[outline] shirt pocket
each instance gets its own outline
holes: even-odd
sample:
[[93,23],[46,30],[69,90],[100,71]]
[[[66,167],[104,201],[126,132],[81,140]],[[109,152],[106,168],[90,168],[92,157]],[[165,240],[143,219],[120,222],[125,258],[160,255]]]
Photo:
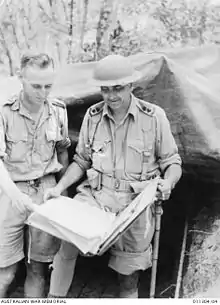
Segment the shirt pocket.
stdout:
[[139,140],[132,140],[134,141],[129,141],[127,144],[126,166],[126,172],[128,173],[137,174],[141,174],[142,170],[143,157],[144,149],[144,145],[143,141]]
[[94,141],[94,142],[92,146],[92,159],[93,167],[98,170],[102,171],[103,169],[104,164],[107,162],[111,162],[111,140],[106,140],[104,141]]
[[45,131],[45,136],[44,141],[45,139],[44,143],[41,143],[40,146],[40,150],[41,158],[43,161],[47,161],[51,159],[53,155],[54,154],[56,141],[58,140],[57,131],[56,129],[49,129]]
[[21,133],[15,132],[17,133],[10,134],[6,134],[6,152],[8,156],[9,161],[14,162],[24,162],[26,159],[28,151],[28,144],[27,146],[28,139],[28,135],[25,133]]
[[142,128],[143,138],[146,150],[150,152],[150,153],[154,153],[155,151],[155,145],[156,137],[155,124],[153,120],[149,121],[146,121]]
[[149,163],[151,159],[152,162],[155,157],[155,135],[152,129],[143,129],[143,133],[144,145],[145,145],[143,153],[143,162],[145,163]]

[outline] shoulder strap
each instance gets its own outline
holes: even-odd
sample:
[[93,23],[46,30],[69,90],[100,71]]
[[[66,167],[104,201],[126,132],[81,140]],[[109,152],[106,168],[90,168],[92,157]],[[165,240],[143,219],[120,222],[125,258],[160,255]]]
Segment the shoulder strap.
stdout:
[[98,103],[94,105],[93,105],[89,108],[89,112],[91,116],[94,116],[100,113],[103,109],[104,105],[104,101]]
[[137,104],[139,108],[141,111],[149,116],[153,116],[155,112],[155,106],[152,104],[148,102],[138,99]]
[[52,102],[52,104],[58,107],[60,107],[64,109],[66,108],[66,106],[64,102],[58,99],[53,99]]
[[19,96],[15,95],[13,96],[6,100],[7,101],[3,103],[3,107],[5,105],[12,105],[17,101],[18,97]]
[[92,146],[94,139],[95,134],[98,126],[101,120],[102,116],[102,112],[104,104],[104,102],[101,102],[96,104],[92,106],[91,106],[89,110],[90,118],[88,121],[88,125],[89,143],[90,147]]

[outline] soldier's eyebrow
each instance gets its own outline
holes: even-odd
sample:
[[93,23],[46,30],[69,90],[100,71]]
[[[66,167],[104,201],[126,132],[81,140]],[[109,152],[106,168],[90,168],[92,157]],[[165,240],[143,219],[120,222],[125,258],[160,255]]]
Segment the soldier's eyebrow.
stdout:
[[112,87],[114,88],[112,89],[121,90],[125,88],[126,87],[121,85],[117,85]]
[[109,87],[105,86],[101,86],[101,91],[106,92],[110,90]]
[[31,84],[32,87],[36,89],[39,89],[43,87],[47,89],[52,87],[52,84],[40,85],[42,84]]
[[101,86],[101,90],[102,90],[106,91],[111,89],[116,90],[122,90],[127,86],[118,85],[116,85],[111,87],[105,86]]

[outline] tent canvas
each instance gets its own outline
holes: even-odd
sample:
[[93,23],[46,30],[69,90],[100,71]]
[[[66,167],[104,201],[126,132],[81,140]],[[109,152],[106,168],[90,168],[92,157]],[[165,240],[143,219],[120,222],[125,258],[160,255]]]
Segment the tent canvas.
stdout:
[[[171,124],[171,128],[180,152],[183,162],[183,166],[184,172],[204,180],[220,182],[220,98],[220,89],[218,83],[220,76],[220,48],[214,45],[201,47],[184,49],[170,50],[150,54],[148,53],[140,53],[130,57],[136,69],[141,72],[142,78],[134,84],[134,95],[144,100],[161,106],[165,111]],[[87,107],[91,104],[102,100],[97,87],[95,96],[95,88],[90,85],[91,73],[94,63],[88,65],[84,63],[65,67],[62,73],[63,78],[60,84],[65,82],[64,75],[72,75],[74,84],[73,89],[74,93],[71,98],[67,98],[68,109],[69,117],[73,117],[75,112],[79,117],[77,122],[70,121],[70,132],[73,142],[78,140],[76,134],[79,129],[81,120]],[[59,90],[56,90],[56,96],[59,96]],[[71,84],[71,78],[67,81]]]
[[[220,74],[220,46],[212,45],[205,46],[176,49],[171,49],[159,52],[145,53],[140,53],[130,57],[136,69],[141,72],[142,78],[134,84],[134,94],[138,97],[150,102],[160,105],[166,112],[183,161],[183,168],[185,172],[197,176],[201,179],[220,182],[220,98],[219,100],[220,92],[219,84]],[[92,86],[90,82],[95,62],[79,63],[62,66],[58,71],[54,87],[51,96],[62,98],[66,102],[69,120],[69,130],[71,139],[73,144],[73,149],[76,144],[81,123],[86,110],[91,105],[101,100],[99,88]],[[18,80],[15,78],[8,78],[0,81],[1,102],[4,102],[5,98],[19,90]]]

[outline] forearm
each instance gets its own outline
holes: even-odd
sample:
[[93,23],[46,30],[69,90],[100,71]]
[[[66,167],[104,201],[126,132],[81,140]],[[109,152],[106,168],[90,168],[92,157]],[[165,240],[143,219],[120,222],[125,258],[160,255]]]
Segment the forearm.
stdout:
[[57,187],[61,193],[68,188],[68,187],[77,182],[82,178],[85,172],[76,162],[72,162],[74,163],[71,163],[64,174],[60,180],[57,185]]
[[170,184],[172,186],[172,190],[174,188],[176,184],[179,180],[181,177],[182,173],[182,169],[180,165],[178,164],[173,164],[169,166],[166,170],[164,175],[164,179],[165,179],[169,180]]
[[[61,177],[63,176],[67,169],[69,164],[69,160],[68,153],[67,149],[63,151],[62,152],[57,154],[58,160],[61,165],[62,163],[63,168],[58,172],[56,176],[58,182],[59,180],[60,182]],[[68,191],[67,189],[62,192],[63,197],[64,196],[67,196],[68,198]]]
[[57,177],[59,181],[60,180],[62,176],[63,176],[67,169],[69,164],[69,160],[67,148],[66,150],[60,153],[58,153],[58,160],[60,164],[62,164],[63,167],[59,173],[57,173]]
[[18,188],[11,178],[8,171],[7,170],[4,165],[3,161],[0,158],[0,169],[1,177],[3,177],[3,179],[0,179],[0,187],[10,198],[15,197],[18,192],[20,192]]

